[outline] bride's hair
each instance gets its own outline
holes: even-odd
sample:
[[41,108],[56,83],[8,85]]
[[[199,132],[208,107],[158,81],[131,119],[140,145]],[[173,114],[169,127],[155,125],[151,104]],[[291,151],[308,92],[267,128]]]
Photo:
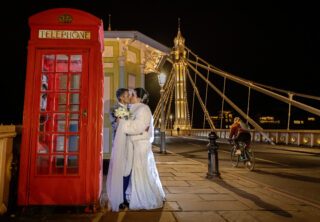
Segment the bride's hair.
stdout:
[[134,91],[135,91],[138,98],[140,98],[142,103],[147,104],[149,101],[149,93],[143,88],[135,88]]

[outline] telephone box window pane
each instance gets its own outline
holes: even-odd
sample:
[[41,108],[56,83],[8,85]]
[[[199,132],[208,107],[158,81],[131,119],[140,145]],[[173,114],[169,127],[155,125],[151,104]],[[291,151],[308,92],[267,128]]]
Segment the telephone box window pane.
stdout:
[[78,120],[79,118],[79,114],[77,113],[71,113],[70,116],[70,120]]
[[44,112],[45,111],[52,111],[54,106],[54,93],[41,93],[40,96],[40,110]]
[[66,111],[66,110],[67,94],[64,93],[58,94],[58,111]]
[[48,97],[47,99],[48,94],[46,93],[41,93],[40,96],[40,111],[46,111],[47,109],[47,105]]
[[54,135],[54,152],[64,152],[65,136],[63,135]]
[[37,153],[46,154],[48,154],[50,149],[51,139],[51,135],[49,134],[39,134],[38,145],[37,149]]
[[82,55],[71,55],[71,59],[70,70],[72,72],[81,72],[82,70]]
[[66,130],[66,115],[64,114],[55,114],[54,120],[55,130],[55,131],[60,132],[65,132]]
[[62,155],[57,155],[52,157],[52,167],[51,165],[52,170],[52,174],[63,174],[64,172],[64,156]]
[[52,130],[52,118],[50,114],[46,113],[40,113],[39,124],[39,132],[48,132]]
[[72,93],[74,94],[70,94],[70,102],[68,103],[73,104],[79,104],[79,93]]
[[49,173],[49,156],[39,156],[38,155],[36,164],[37,174],[40,175],[48,175]]
[[73,74],[71,75],[70,86],[70,90],[79,90],[80,88],[80,74]]
[[78,156],[72,155],[73,156],[68,156],[67,163],[67,174],[78,174],[79,170],[79,165]]
[[69,115],[69,132],[78,132],[79,130],[79,114],[77,113],[72,113],[70,114]]
[[54,65],[55,55],[43,55],[42,58],[42,72],[54,72]]
[[78,132],[79,128],[79,122],[75,120],[73,120],[69,122],[69,131],[72,132]]
[[57,85],[57,90],[66,90],[67,88],[67,74],[57,74],[57,82],[56,87]]
[[61,104],[66,104],[67,98],[66,100],[67,97],[65,93],[61,93],[59,94],[58,95],[58,103]]
[[65,111],[66,111],[66,105],[58,105],[58,111],[62,112]]
[[54,75],[50,73],[42,73],[41,80],[41,91],[43,92],[51,90],[55,89],[54,88],[54,83],[53,78],[54,80]]
[[77,135],[71,135],[73,136],[69,136],[68,139],[69,143],[68,141],[68,152],[78,152],[79,148],[79,136]]
[[69,110],[72,111],[79,111],[79,105],[69,105]]
[[56,62],[56,72],[68,72],[68,61],[69,57],[66,55],[57,55]]

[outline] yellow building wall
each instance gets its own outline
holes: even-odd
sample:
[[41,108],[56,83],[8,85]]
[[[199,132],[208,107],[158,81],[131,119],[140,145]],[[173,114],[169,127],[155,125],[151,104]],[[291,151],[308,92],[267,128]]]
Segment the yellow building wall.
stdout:
[[136,87],[140,87],[141,85],[141,67],[140,69],[141,61],[141,54],[140,49],[133,47],[129,45],[128,48],[129,51],[133,52],[136,56],[136,63],[128,62],[126,62],[126,86],[128,83],[128,75],[130,74],[134,74],[135,76],[135,85]]
[[[113,68],[104,68],[104,73],[105,77],[110,77],[110,85],[109,89],[104,90],[109,90],[110,98],[110,108],[117,102],[116,95],[116,91],[120,85],[120,66],[119,62],[120,50],[120,45],[118,41],[112,41],[108,40],[107,42],[105,39],[104,44],[106,46],[113,46],[113,57],[104,57],[103,60],[104,63],[113,63]],[[135,87],[141,87],[141,53],[140,49],[129,45],[128,49],[131,53],[135,53],[136,61],[135,63],[127,61],[127,51],[125,51],[125,55],[126,60],[125,64],[124,87],[128,87],[128,75],[130,74],[135,76]],[[104,117],[104,128],[109,130],[108,137],[108,141],[104,140],[104,146],[108,146],[107,150],[110,152],[104,152],[104,160],[110,158],[112,143],[112,129],[109,117],[109,110],[105,110]]]

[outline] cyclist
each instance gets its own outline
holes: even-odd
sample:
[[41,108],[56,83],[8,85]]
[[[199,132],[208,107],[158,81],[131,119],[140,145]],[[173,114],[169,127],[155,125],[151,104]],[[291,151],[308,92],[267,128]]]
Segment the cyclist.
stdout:
[[237,155],[241,155],[241,151],[239,148],[239,142],[243,142],[247,144],[247,147],[250,143],[251,139],[251,135],[249,131],[249,127],[238,117],[235,117],[234,119],[234,123],[230,126],[230,130],[229,139],[234,139],[234,141],[236,145],[236,149],[237,149],[235,153]]

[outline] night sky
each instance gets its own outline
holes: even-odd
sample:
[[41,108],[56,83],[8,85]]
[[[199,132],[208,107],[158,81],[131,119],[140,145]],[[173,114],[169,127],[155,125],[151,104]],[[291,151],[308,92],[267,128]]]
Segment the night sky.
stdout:
[[[2,77],[0,90],[1,98],[0,123],[9,124],[22,124],[22,116],[26,67],[27,42],[29,37],[28,17],[43,10],[60,7],[66,7],[84,10],[102,19],[106,30],[108,25],[108,14],[112,14],[112,30],[136,30],[169,47],[173,47],[173,39],[177,32],[177,19],[181,17],[181,31],[186,40],[186,45],[194,52],[212,64],[224,70],[250,80],[297,92],[320,96],[319,83],[319,45],[320,39],[319,30],[319,13],[313,1],[265,1],[213,1],[209,4],[201,0],[177,1],[144,1],[140,0],[126,1],[71,0],[41,1],[30,0],[23,3],[13,2],[11,7],[2,7],[1,18],[2,29],[1,33],[2,43]],[[22,13],[18,12],[17,4],[24,4],[18,7],[23,9]]]

